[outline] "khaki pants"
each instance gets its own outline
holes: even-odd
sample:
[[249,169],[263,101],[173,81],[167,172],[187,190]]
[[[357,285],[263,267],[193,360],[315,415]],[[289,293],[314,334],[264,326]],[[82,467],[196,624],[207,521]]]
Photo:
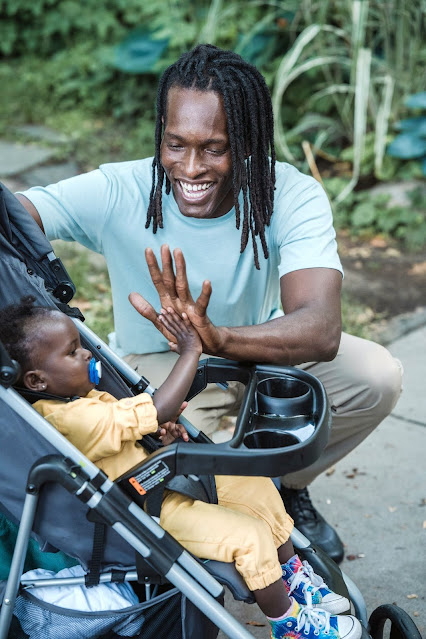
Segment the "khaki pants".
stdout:
[[160,524],[167,531],[189,551],[198,557],[226,562],[235,562],[235,567],[242,576],[250,590],[262,589],[280,579],[282,575],[277,549],[289,540],[293,525],[293,521],[286,512],[278,492],[270,479],[261,477],[216,476],[216,485],[218,496],[218,504],[210,504],[191,499],[178,493],[167,492],[161,508]]
[[[320,458],[312,465],[300,471],[285,475],[283,482],[287,487],[299,489],[307,486],[321,473],[346,455],[365,439],[384,418],[389,415],[396,403],[401,392],[402,366],[385,348],[373,342],[343,333],[338,354],[332,362],[308,363],[299,366],[315,376],[324,384],[332,409],[332,430],[328,444]],[[217,428],[220,418],[226,415],[237,415],[244,388],[240,383],[230,383],[228,390],[224,391],[213,384],[192,400],[185,411],[185,415],[195,426],[209,435]],[[125,358],[128,363],[157,387],[164,381],[176,360],[177,355],[170,352],[142,355],[130,355]]]

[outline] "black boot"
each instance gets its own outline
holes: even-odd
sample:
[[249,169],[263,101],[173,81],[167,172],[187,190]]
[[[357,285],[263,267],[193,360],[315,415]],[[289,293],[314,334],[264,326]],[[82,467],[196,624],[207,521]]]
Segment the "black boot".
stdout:
[[320,548],[331,558],[337,563],[342,562],[344,555],[344,550],[342,542],[336,532],[325,520],[314,507],[310,499],[307,488],[301,489],[291,489],[281,486],[280,491],[286,510],[294,521],[294,526],[314,544]]

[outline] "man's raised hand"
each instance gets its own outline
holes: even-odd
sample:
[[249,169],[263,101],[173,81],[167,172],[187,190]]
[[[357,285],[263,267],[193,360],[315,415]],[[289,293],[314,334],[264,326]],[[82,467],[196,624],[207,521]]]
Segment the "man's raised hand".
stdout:
[[[157,260],[152,249],[148,248],[144,251],[151,278],[160,298],[160,305],[164,308],[172,307],[181,317],[184,312],[201,338],[204,352],[208,354],[215,354],[220,350],[221,338],[220,329],[212,324],[207,315],[207,309],[212,291],[211,283],[207,280],[203,281],[201,293],[195,302],[190,291],[187,277],[185,260],[182,251],[178,248],[173,251],[176,273],[173,267],[173,259],[168,245],[162,245],[161,252],[162,270],[160,270]],[[131,303],[142,316],[151,321],[170,342],[176,342],[159,319],[159,314],[139,293],[131,293],[129,297]]]

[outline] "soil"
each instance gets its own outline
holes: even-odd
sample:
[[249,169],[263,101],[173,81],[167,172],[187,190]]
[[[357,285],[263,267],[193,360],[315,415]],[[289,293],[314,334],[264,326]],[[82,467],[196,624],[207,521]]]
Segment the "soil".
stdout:
[[351,298],[371,308],[375,314],[379,314],[385,319],[391,319],[399,315],[409,313],[426,307],[426,252],[411,253],[396,244],[390,244],[380,237],[373,238],[369,241],[352,239],[342,232],[338,234],[339,251],[345,273],[345,277],[343,286]]

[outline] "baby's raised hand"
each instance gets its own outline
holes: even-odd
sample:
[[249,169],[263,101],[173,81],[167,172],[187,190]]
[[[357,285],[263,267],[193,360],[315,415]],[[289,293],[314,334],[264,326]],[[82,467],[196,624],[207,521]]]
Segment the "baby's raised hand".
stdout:
[[176,343],[169,341],[169,346],[171,350],[180,354],[188,352],[196,352],[199,356],[202,351],[201,339],[189,320],[187,314],[183,313],[181,318],[171,306],[166,309],[162,308],[158,318],[158,320],[176,340]]

